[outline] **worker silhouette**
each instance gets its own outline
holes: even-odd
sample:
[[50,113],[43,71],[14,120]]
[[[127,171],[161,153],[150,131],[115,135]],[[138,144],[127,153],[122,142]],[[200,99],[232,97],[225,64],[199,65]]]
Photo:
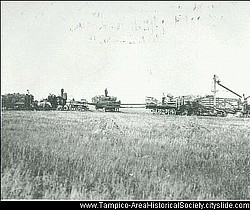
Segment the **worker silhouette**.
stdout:
[[243,94],[243,100],[244,98],[243,105],[243,110],[241,110],[245,113],[247,110],[248,102],[247,101],[247,97],[246,99],[245,94]]
[[108,91],[106,87],[105,92],[105,97],[108,97]]
[[165,103],[166,98],[164,93],[163,92],[162,101],[162,105],[166,104]]

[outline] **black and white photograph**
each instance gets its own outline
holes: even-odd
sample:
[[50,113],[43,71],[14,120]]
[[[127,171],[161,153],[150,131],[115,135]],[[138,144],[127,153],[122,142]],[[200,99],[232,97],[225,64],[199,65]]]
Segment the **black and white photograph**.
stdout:
[[[249,208],[250,190],[250,2],[246,1],[74,1],[1,1],[1,200],[63,201],[242,201],[240,208]],[[152,203],[148,207],[162,208],[160,203]],[[98,202],[99,207],[109,208],[108,204]],[[171,203],[161,203],[169,209]],[[126,207],[136,207],[127,202]],[[141,203],[143,208],[150,203]]]

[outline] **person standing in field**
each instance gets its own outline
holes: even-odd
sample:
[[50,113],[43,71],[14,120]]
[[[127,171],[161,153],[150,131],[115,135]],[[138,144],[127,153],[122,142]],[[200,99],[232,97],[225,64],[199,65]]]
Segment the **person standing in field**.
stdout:
[[243,105],[242,109],[243,113],[246,113],[247,112],[247,108],[248,104],[247,99],[243,93],[244,102],[243,100]]
[[105,97],[109,96],[108,95],[108,91],[106,87],[105,92]]
[[162,105],[166,104],[165,103],[166,98],[164,93],[163,92],[162,101]]

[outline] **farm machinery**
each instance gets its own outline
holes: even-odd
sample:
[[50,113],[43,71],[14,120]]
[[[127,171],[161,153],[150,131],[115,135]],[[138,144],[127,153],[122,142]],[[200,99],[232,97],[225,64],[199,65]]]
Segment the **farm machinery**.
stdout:
[[229,98],[216,98],[216,107],[214,107],[214,96],[210,95],[206,95],[205,97],[200,97],[196,99],[195,100],[193,103],[197,104],[197,108],[194,107],[196,110],[197,115],[204,116],[227,116],[227,114],[234,114],[235,112],[235,106],[237,106],[237,99]]
[[105,90],[105,95],[98,95],[92,98],[92,103],[87,103],[90,105],[94,105],[96,110],[100,110],[100,109],[106,112],[108,111],[113,112],[118,112],[123,108],[129,109],[132,108],[145,108],[145,104],[143,103],[124,103],[122,104],[120,100],[118,102],[117,97],[113,96],[108,96],[108,92],[106,88]]
[[[241,97],[241,95],[235,92],[221,83],[221,81],[219,80],[217,75],[214,75],[213,80],[214,84],[214,88],[212,92],[214,93],[213,100],[213,112],[216,114],[222,112],[226,115],[230,113],[231,114],[238,114],[243,117],[250,117],[250,104],[249,106],[247,100],[250,96],[247,97],[246,98],[244,93]],[[220,98],[216,97],[217,90],[217,86],[215,85],[218,85],[223,88],[230,92],[238,97],[238,99],[232,98]]]
[[[226,116],[228,112],[229,113],[234,113],[234,109],[232,108],[233,104],[234,103],[238,101],[233,99],[216,98],[218,104],[226,103],[230,105],[228,108],[224,108],[218,107],[214,108],[213,103],[214,98],[215,97],[207,95],[209,96],[193,98],[189,98],[189,96],[183,96],[174,98],[172,101],[169,101],[164,104],[160,102],[156,103],[150,102],[148,100],[148,96],[146,99],[146,109],[150,109],[153,113],[156,113],[172,115],[184,115],[209,116]],[[227,102],[230,101],[231,103]]]
[[175,97],[175,99],[172,95],[168,94],[167,97],[163,96],[161,102],[156,99],[153,97],[146,97],[145,101],[146,103],[146,109],[150,109],[153,114],[158,113],[162,114],[175,115],[190,115],[197,114],[196,111],[198,110],[199,106],[192,98],[195,96],[187,96]]
[[88,109],[88,105],[86,100],[82,99],[81,101],[77,101],[73,100],[67,101],[67,93],[64,92],[64,89],[61,89],[61,93],[58,97],[54,94],[49,94],[49,96],[45,99],[39,100],[41,101],[34,101],[34,96],[28,93],[26,94],[18,94],[20,93],[8,94],[2,95],[2,108],[5,110],[35,110],[39,111],[60,110],[68,110],[87,111]]
[[[1,96],[2,105],[2,109],[7,110],[58,110],[81,111],[89,111],[88,105],[93,105],[96,110],[100,110],[114,112],[118,112],[122,108],[145,108],[150,110],[154,113],[173,115],[186,115],[209,116],[227,116],[228,114],[237,115],[243,117],[250,117],[250,107],[247,100],[250,96],[246,97],[243,95],[238,94],[221,83],[221,82],[215,74],[213,80],[214,87],[212,92],[215,94],[211,95],[207,95],[203,97],[190,95],[185,96],[173,97],[170,93],[165,97],[164,93],[161,102],[153,97],[145,97],[145,103],[141,104],[130,103],[126,104],[121,104],[121,101],[114,96],[108,96],[107,88],[104,95],[98,95],[92,98],[92,102],[90,103],[83,99],[81,101],[67,100],[67,93],[64,92],[64,89],[61,89],[61,94],[58,96],[51,94],[45,99],[43,99],[39,102],[34,100],[34,96],[29,93],[25,94],[6,94]],[[223,88],[237,96],[237,98],[223,98],[217,96],[217,88],[218,86]]]
[[106,112],[108,111],[115,112],[119,112],[119,110],[121,106],[121,101],[117,101],[117,97],[112,96],[108,96],[100,95],[92,98],[92,103],[88,103],[91,105],[94,105],[96,110],[98,110],[100,109]]
[[61,89],[61,95],[57,96],[54,94],[49,94],[49,95],[46,99],[42,99],[41,101],[37,103],[36,110],[44,110],[42,111],[49,110],[62,110],[62,109],[66,104],[67,97],[67,93],[64,92],[64,89]]
[[55,94],[50,94],[47,99],[46,101],[50,103],[51,105],[50,111],[51,110],[69,111],[87,111],[88,109],[87,101],[85,99],[81,99],[81,101],[77,101],[73,98],[72,100],[67,100],[67,93],[63,91],[65,90],[63,89],[61,89],[61,95],[59,96],[53,95]]
[[[73,99],[71,100],[66,102],[65,106],[64,107],[63,106],[61,110],[79,111],[87,111],[89,110],[88,105],[88,103],[86,99],[81,99],[81,101],[76,101]],[[58,110],[60,109],[59,107]]]
[[9,94],[2,95],[2,108],[6,110],[34,110],[36,102],[34,100],[34,96],[28,92],[30,91],[28,90],[27,89],[27,94],[21,94],[17,93]]
[[[248,105],[247,100],[250,96],[246,97],[238,94],[222,84],[216,75],[214,75],[214,90],[211,92],[214,92],[214,95],[208,95],[204,97],[196,96],[185,96],[177,97],[173,98],[170,94],[166,97],[163,95],[161,102],[156,99],[152,97],[146,97],[146,109],[150,109],[154,113],[160,113],[176,115],[186,115],[209,116],[226,116],[229,114],[237,115],[244,117],[250,117],[250,105]],[[223,88],[232,93],[238,97],[238,99],[234,98],[224,98],[216,96],[217,90],[217,85]]]
[[92,103],[88,103],[86,104],[93,105],[94,105],[96,110],[100,110],[100,109],[106,112],[108,111],[113,112],[119,112],[119,110],[121,107],[121,101],[117,101],[117,97],[113,96],[108,96],[108,91],[106,87],[105,91],[105,95],[97,95],[92,98]]

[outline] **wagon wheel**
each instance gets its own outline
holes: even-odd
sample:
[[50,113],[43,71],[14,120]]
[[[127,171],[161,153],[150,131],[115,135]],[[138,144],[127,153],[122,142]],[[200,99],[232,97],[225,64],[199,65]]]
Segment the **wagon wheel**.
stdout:
[[246,118],[249,118],[250,116],[250,110],[245,112],[247,113],[245,114]]
[[173,109],[168,110],[170,111],[170,115],[176,115],[176,111],[177,110]]
[[200,116],[202,112],[201,108],[200,110],[199,108],[196,114],[198,116]]
[[222,116],[225,117],[229,114],[227,112],[223,112]]
[[166,109],[162,109],[161,112],[161,114],[166,114]]
[[184,111],[180,114],[184,116],[188,115],[188,110],[184,110]]

